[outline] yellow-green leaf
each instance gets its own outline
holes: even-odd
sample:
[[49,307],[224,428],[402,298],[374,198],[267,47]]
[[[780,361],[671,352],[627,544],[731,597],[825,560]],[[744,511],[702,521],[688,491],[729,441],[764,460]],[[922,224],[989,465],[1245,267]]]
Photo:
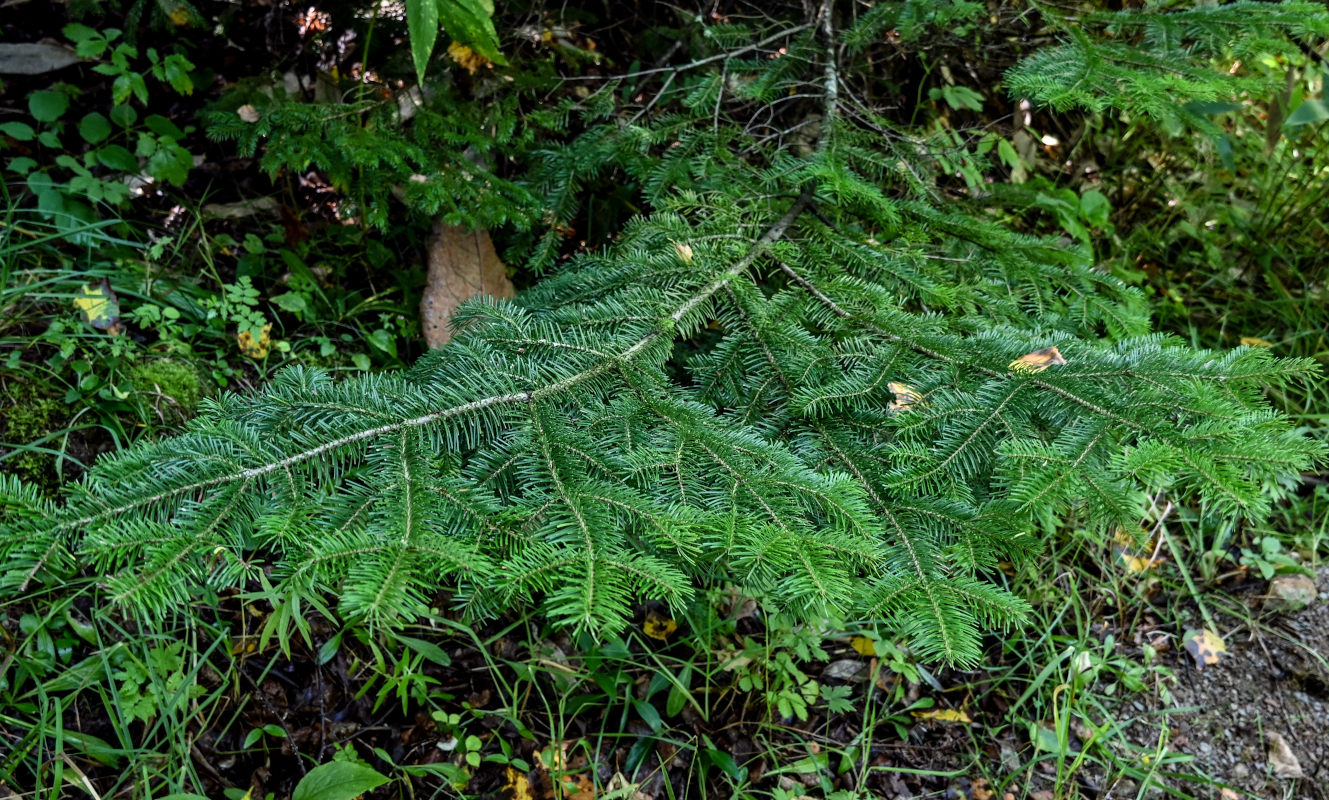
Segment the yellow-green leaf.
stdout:
[[73,301],[89,324],[96,329],[114,332],[120,321],[120,309],[117,297],[106,279],[102,279],[97,285],[84,285],[79,296]]

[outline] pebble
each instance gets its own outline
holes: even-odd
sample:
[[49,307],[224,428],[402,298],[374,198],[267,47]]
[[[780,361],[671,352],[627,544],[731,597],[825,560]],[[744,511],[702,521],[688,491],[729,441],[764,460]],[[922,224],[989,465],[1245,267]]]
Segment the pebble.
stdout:
[[1314,602],[1317,597],[1317,588],[1314,580],[1303,574],[1282,574],[1274,577],[1270,582],[1264,604],[1265,608],[1273,611],[1284,612],[1296,611]]

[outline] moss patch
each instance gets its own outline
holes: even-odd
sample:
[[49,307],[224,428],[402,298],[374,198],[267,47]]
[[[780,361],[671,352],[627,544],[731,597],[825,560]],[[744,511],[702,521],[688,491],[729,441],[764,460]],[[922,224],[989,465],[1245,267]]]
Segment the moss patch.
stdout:
[[169,405],[178,417],[183,420],[193,415],[202,399],[206,394],[202,376],[192,364],[183,361],[160,359],[138,363],[131,372],[131,380],[136,390],[152,395],[150,402],[164,412]]
[[63,427],[67,421],[68,407],[57,398],[43,393],[40,387],[25,382],[7,381],[3,387],[9,406],[0,418],[0,454],[10,456],[0,463],[0,470],[12,474],[49,492],[55,489],[59,481],[54,469],[54,455],[40,452],[15,450],[11,445],[25,445]]

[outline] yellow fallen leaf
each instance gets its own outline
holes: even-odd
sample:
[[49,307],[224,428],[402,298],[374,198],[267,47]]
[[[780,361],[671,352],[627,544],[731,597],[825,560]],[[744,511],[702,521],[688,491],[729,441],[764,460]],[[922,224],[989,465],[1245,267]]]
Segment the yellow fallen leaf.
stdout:
[[1063,365],[1068,363],[1056,347],[1050,347],[1028,353],[1013,361],[1008,365],[1011,370],[1021,372],[1038,373],[1054,365]]
[[1186,650],[1195,661],[1197,669],[1201,669],[1205,666],[1216,664],[1227,651],[1225,643],[1219,634],[1208,629],[1187,631],[1183,637],[1183,642]]
[[874,642],[871,638],[863,636],[853,636],[850,641],[851,647],[862,656],[868,657],[876,655]]
[[75,298],[74,303],[85,319],[93,328],[118,334],[120,326],[120,309],[117,296],[111,288],[107,279],[103,278],[97,285],[89,284],[83,286],[79,295]]
[[474,52],[471,48],[454,40],[447,49],[447,54],[449,58],[473,75],[482,67],[492,67],[492,62],[484,56]]
[[167,15],[171,22],[177,26],[183,26],[188,25],[192,20],[189,8],[184,2],[177,4],[168,11]]
[[273,324],[269,323],[262,327],[259,339],[256,342],[248,329],[240,331],[237,335],[237,341],[242,354],[255,359],[261,359],[267,356],[271,343],[270,332]]
[[972,719],[962,710],[944,709],[932,709],[911,712],[912,716],[920,719],[933,720],[945,722],[971,723]]
[[1160,553],[1157,540],[1152,538],[1147,541],[1143,546],[1137,548],[1135,540],[1125,531],[1123,526],[1118,526],[1114,534],[1112,548],[1115,560],[1123,566],[1128,572],[1135,573],[1147,571],[1165,560],[1164,556]]
[[529,779],[525,773],[509,766],[506,770],[507,782],[504,789],[510,792],[509,797],[513,800],[534,800]]
[[677,254],[685,264],[691,265],[694,257],[694,253],[692,249],[688,244],[671,241]]
[[1275,346],[1273,342],[1260,338],[1254,337],[1242,336],[1240,339],[1240,345],[1250,347],[1267,348]]
[[923,396],[917,389],[908,384],[893,382],[887,382],[887,389],[897,398],[887,405],[888,410],[894,412],[901,412],[916,404],[921,403]]
[[648,637],[662,641],[667,641],[669,636],[677,630],[677,623],[672,619],[663,616],[652,610],[648,612],[643,624],[643,631]]

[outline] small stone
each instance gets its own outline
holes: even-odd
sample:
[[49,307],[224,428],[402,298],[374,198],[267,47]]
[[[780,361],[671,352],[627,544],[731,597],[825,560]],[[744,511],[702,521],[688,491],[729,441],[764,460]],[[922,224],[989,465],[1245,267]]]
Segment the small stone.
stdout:
[[1313,579],[1301,574],[1282,574],[1274,577],[1270,582],[1264,604],[1266,609],[1278,612],[1289,612],[1298,610],[1314,602],[1317,597],[1317,588]]
[[823,679],[830,679],[854,681],[863,681],[867,680],[868,665],[859,659],[844,659],[831,662],[824,669],[822,675]]
[[1234,780],[1239,781],[1246,779],[1249,775],[1249,769],[1244,764],[1238,763],[1233,766],[1231,775]]

